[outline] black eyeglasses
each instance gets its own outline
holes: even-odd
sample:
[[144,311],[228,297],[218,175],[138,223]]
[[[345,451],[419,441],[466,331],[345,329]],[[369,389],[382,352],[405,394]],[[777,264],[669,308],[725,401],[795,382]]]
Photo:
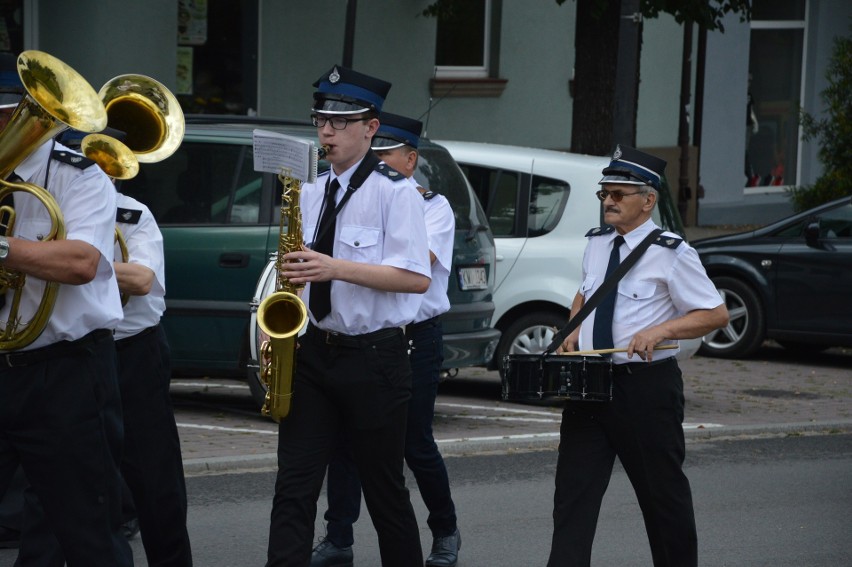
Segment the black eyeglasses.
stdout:
[[313,125],[320,128],[324,127],[328,122],[334,130],[344,130],[350,122],[355,122],[368,120],[369,119],[364,117],[358,118],[348,118],[340,116],[311,115]]
[[624,193],[620,191],[610,191],[605,189],[601,189],[595,193],[601,202],[605,201],[607,197],[611,197],[613,201],[617,203],[622,201],[625,196],[637,195],[644,194],[644,191],[639,191],[631,193]]

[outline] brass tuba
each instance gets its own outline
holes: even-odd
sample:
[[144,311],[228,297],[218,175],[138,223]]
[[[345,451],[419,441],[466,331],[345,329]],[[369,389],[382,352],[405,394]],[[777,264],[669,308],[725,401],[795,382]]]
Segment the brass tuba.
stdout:
[[[82,139],[81,152],[100,166],[108,176],[115,180],[131,179],[139,173],[139,163],[153,163],[165,159],[174,153],[183,141],[185,122],[183,112],[176,98],[169,89],[151,77],[138,74],[125,74],[114,77],[104,84],[98,93],[106,109],[109,127],[124,132],[127,137],[125,143],[105,134],[91,134]],[[122,232],[116,226],[115,237],[124,263],[128,262],[128,251]],[[121,298],[123,307],[129,300],[129,295],[122,293]]]
[[[54,198],[45,189],[30,183],[10,183],[5,180],[19,164],[41,145],[69,127],[84,132],[102,131],[107,121],[104,106],[91,86],[67,64],[44,52],[29,50],[21,53],[17,60],[18,72],[26,92],[0,135],[0,202],[8,195],[16,192],[28,194],[37,199],[47,210],[52,226],[50,231],[42,240],[59,240],[65,237],[64,218]],[[54,307],[59,284],[55,282],[45,282],[44,292],[36,312],[29,321],[23,321],[18,310],[26,278],[24,274],[0,266],[0,291],[14,291],[9,313],[0,337],[0,350],[15,350],[31,344],[44,330]],[[3,207],[0,216],[0,234],[11,235],[14,229],[15,215],[11,207]]]
[[[139,162],[135,155],[127,146],[117,139],[104,134],[89,134],[82,139],[79,150],[88,158],[93,160],[113,180],[131,179],[137,175],[139,170]],[[125,239],[120,229],[115,227],[115,242],[119,247],[122,263],[129,262],[129,254]],[[130,297],[128,293],[120,293],[122,307],[126,305]]]
[[[305,284],[293,284],[281,275],[285,253],[301,250],[303,241],[300,204],[301,181],[282,173],[278,178],[283,187],[279,231],[279,245],[275,264],[276,278],[275,292],[267,296],[258,307],[256,317],[258,328],[270,338],[262,343],[258,354],[261,380],[268,390],[260,413],[279,422],[289,414],[293,395],[293,381],[295,366],[296,343],[298,334],[307,321],[307,308],[297,293]],[[319,149],[320,159],[328,152],[327,145]]]

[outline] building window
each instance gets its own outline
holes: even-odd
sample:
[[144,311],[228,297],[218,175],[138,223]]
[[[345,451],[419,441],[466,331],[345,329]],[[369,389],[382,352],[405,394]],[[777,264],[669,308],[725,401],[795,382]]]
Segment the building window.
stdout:
[[799,110],[802,98],[803,54],[805,37],[805,0],[754,0],[753,5],[749,62],[749,93],[747,119],[746,187],[784,186],[797,184],[799,141]]
[[462,2],[455,2],[439,12],[437,19],[437,35],[435,61],[436,65],[435,77],[442,78],[456,77],[485,78],[489,76],[489,52],[491,0],[466,0]]
[[437,21],[435,63],[435,73],[431,81],[430,90],[433,97],[500,97],[508,81],[498,78],[499,41],[502,7],[502,0],[475,0],[453,1],[438,0],[432,5]]

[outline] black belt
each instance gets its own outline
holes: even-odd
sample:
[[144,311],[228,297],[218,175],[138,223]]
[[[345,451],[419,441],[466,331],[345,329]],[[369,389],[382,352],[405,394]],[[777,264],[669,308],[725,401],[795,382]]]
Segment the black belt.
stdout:
[[159,325],[159,324],[149,327],[133,335],[115,341],[116,348],[119,350],[131,345],[136,339],[140,339],[154,332],[158,329]]
[[350,335],[322,330],[310,323],[305,334],[317,337],[323,342],[329,345],[340,346],[351,348],[362,348],[366,346],[393,338],[401,336],[403,332],[401,327],[395,327],[382,329],[368,333],[356,335]]
[[674,355],[666,358],[649,362],[637,362],[613,365],[613,375],[619,376],[617,375],[632,374],[644,371],[650,368],[665,364],[676,362]]
[[441,321],[440,316],[435,316],[429,319],[415,323],[410,324],[405,327],[405,335],[410,336],[419,331],[426,328],[435,327],[439,325]]
[[74,341],[62,341],[31,350],[0,353],[0,369],[29,366],[52,359],[87,353],[90,346],[102,340],[112,337],[112,330],[98,329]]

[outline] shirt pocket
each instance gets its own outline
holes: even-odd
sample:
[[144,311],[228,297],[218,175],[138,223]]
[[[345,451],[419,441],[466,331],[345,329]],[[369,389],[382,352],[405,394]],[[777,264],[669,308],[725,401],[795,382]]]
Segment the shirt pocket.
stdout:
[[340,236],[340,257],[353,261],[374,264],[379,264],[381,259],[380,240],[380,229],[367,227],[355,226],[342,226]]
[[635,280],[623,279],[618,286],[618,299],[614,315],[614,320],[621,323],[634,324],[638,321],[642,313],[648,308],[656,290],[656,284],[651,281]]
[[593,291],[595,286],[596,277],[592,275],[588,275],[581,284],[579,292],[584,298],[588,299]]
[[48,219],[26,219],[28,220],[16,221],[14,225],[14,236],[23,240],[34,241],[42,241],[51,235],[52,227],[52,222]]

